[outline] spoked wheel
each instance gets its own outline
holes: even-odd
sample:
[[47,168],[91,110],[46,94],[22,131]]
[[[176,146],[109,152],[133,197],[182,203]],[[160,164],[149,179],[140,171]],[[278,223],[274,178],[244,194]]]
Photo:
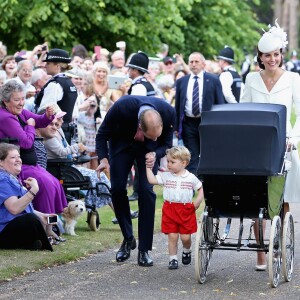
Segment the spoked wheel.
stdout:
[[284,279],[288,282],[291,281],[293,273],[294,261],[294,224],[292,214],[289,212],[287,212],[284,219],[283,228],[282,235],[283,233],[282,240],[282,263]]
[[205,211],[201,216],[197,231],[195,245],[195,270],[196,280],[201,284],[205,282],[210,261],[212,254],[211,243],[213,240],[213,218],[209,217]]
[[272,287],[277,287],[278,283],[279,283],[281,267],[281,253],[282,249],[281,240],[281,221],[279,217],[280,216],[275,216],[272,221],[269,246],[269,279]]
[[96,210],[94,211],[89,211],[88,213],[87,222],[89,226],[92,231],[98,231],[100,228],[100,219],[99,214]]

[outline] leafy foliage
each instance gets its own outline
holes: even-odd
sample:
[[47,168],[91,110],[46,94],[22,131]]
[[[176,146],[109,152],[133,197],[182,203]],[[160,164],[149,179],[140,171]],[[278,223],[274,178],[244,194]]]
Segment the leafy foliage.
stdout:
[[215,55],[226,44],[238,50],[245,47],[252,51],[258,39],[259,35],[257,31],[261,27],[256,20],[256,16],[251,10],[249,4],[255,6],[260,1],[228,0],[152,0],[151,2],[142,0],[28,0],[1,0],[0,8],[3,13],[0,20],[1,40],[7,45],[9,54],[21,49],[31,49],[36,45],[48,41],[50,48],[57,47],[70,51],[73,46],[80,43],[86,46],[90,50],[96,45],[101,45],[111,50],[115,50],[115,43],[120,40],[126,40],[128,53],[142,50],[151,55],[155,55],[161,43],[167,43],[170,47],[171,54],[178,52],[187,55],[193,51],[201,51],[208,57]]
[[182,15],[188,25],[184,28],[186,41],[188,41],[185,45],[185,51],[191,52],[196,50],[201,52],[209,59],[217,55],[220,50],[226,45],[232,47],[235,51],[238,58],[242,59],[243,55],[243,47],[250,53],[254,50],[260,35],[258,31],[262,26],[256,20],[256,16],[251,10],[247,2],[242,0],[225,0],[221,1],[215,0],[195,0],[192,9],[192,13],[186,10],[182,9]]

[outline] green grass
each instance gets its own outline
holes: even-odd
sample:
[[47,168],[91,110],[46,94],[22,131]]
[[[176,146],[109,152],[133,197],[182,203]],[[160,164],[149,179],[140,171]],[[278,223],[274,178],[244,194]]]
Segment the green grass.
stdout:
[[[96,232],[90,230],[86,222],[86,213],[78,219],[75,231],[78,236],[73,236],[65,235],[67,242],[54,246],[54,252],[46,251],[12,250],[0,250],[0,281],[6,280],[45,268],[70,262],[79,260],[92,254],[113,248],[117,248],[123,239],[118,225],[114,225],[111,221],[114,215],[109,205],[98,210],[101,222],[100,230]],[[161,187],[155,186],[157,196],[155,218],[155,226],[154,231],[159,233],[161,225],[161,208],[163,203]],[[138,210],[137,201],[130,201],[131,210]],[[135,236],[137,236],[137,224],[138,220],[134,218],[133,223]],[[198,216],[203,209],[203,204],[197,212]],[[127,194],[131,194],[130,188]]]
[[[0,264],[0,281],[6,280],[18,276],[43,268],[78,260],[89,255],[111,248],[117,248],[123,238],[118,225],[114,225],[111,220],[114,216],[113,212],[108,205],[98,210],[101,222],[100,230],[96,232],[90,230],[86,222],[86,213],[79,219],[75,230],[78,236],[74,236],[64,235],[67,239],[67,243],[61,243],[57,246],[54,246],[54,252],[44,251],[10,250],[0,250],[1,261]],[[155,233],[160,230],[162,199],[162,188],[155,187],[157,194],[156,214],[155,223]],[[137,201],[130,202],[131,209],[137,210]],[[133,222],[135,235],[137,235],[137,219],[134,219]]]

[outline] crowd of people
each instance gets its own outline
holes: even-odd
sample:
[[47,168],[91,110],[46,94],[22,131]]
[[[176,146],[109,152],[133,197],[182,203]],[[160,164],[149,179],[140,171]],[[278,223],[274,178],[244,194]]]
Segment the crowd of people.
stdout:
[[[63,189],[56,178],[40,166],[38,148],[34,146],[36,136],[43,137],[47,156],[53,158],[69,158],[85,150],[93,158],[86,167],[74,166],[83,174],[89,176],[94,184],[100,179],[111,185],[111,199],[97,199],[99,206],[108,204],[113,209],[124,239],[115,259],[119,262],[126,261],[137,244],[133,233],[130,200],[138,200],[138,264],[142,266],[153,266],[153,261],[149,253],[152,249],[156,194],[152,185],[159,184],[164,186],[164,200],[162,230],[169,237],[169,269],[178,269],[177,246],[179,235],[183,243],[182,264],[189,264],[191,260],[191,234],[195,232],[195,212],[203,198],[202,184],[197,178],[201,139],[198,130],[202,112],[211,110],[213,105],[229,103],[252,102],[284,104],[287,108],[287,135],[291,137],[290,142],[296,145],[300,136],[300,94],[297,89],[300,84],[298,54],[293,50],[291,60],[285,64],[283,54],[287,44],[286,34],[277,24],[264,33],[258,43],[256,55],[252,66],[247,52],[240,73],[235,67],[234,49],[227,46],[220,50],[216,60],[207,61],[202,53],[196,51],[190,54],[186,62],[181,54],[170,55],[167,45],[163,44],[160,53],[151,58],[141,50],[126,57],[126,42],[117,43],[118,49],[111,53],[106,48],[96,47],[92,56],[82,44],[74,46],[71,54],[60,48],[49,49],[47,43],[39,44],[31,51],[22,51],[7,56],[6,47],[0,43],[0,51],[3,55],[0,73],[0,124],[0,138],[17,138],[19,148],[0,145],[0,175],[14,181],[19,178],[25,187],[11,195],[1,194],[0,201],[4,204],[0,213],[7,216],[0,229],[0,248],[13,247],[3,242],[2,236],[13,220],[10,215],[19,216],[21,223],[25,213],[30,214],[31,222],[35,221],[37,216],[60,214],[67,203]],[[294,183],[300,174],[299,159],[295,151],[293,155],[293,166],[287,178],[287,187],[285,191],[285,211],[289,211],[288,202],[297,202],[300,191]],[[35,236],[32,241],[13,246],[33,249],[51,249],[42,236]],[[266,270],[266,261],[264,252],[258,252],[256,270]],[[133,195],[127,196],[128,175],[134,169]],[[70,124],[77,124],[76,141],[68,136]],[[16,202],[16,196],[23,204],[15,211],[11,209],[12,203]],[[296,124],[291,126],[292,106],[296,109]],[[10,171],[8,159],[12,165],[17,160],[18,169]],[[116,88],[112,79],[121,81]],[[199,193],[193,203],[194,191]],[[44,227],[48,236],[51,229]],[[185,184],[185,191],[180,189]]]

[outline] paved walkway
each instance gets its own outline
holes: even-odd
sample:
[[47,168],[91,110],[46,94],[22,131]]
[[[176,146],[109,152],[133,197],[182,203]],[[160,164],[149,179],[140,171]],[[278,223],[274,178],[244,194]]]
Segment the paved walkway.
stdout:
[[[152,255],[155,265],[149,268],[138,266],[136,262],[137,256],[137,250],[132,251],[132,256],[126,263],[115,263],[115,248],[95,255],[81,261],[43,270],[9,282],[0,283],[0,299],[12,300],[23,299],[116,299],[141,299],[145,300],[152,299],[211,299],[215,300],[240,299],[270,299],[274,300],[289,299],[300,299],[300,262],[299,257],[300,251],[297,243],[300,239],[300,205],[291,205],[295,222],[296,244],[294,277],[291,283],[285,283],[282,279],[277,289],[269,287],[268,272],[256,272],[254,269],[256,252],[214,251],[206,283],[201,285],[196,282],[194,274],[194,257],[191,265],[187,266],[180,264],[179,269],[171,271],[167,269],[168,258],[167,249],[167,238],[161,234],[155,235]],[[238,224],[234,223],[233,228],[238,228]]]

